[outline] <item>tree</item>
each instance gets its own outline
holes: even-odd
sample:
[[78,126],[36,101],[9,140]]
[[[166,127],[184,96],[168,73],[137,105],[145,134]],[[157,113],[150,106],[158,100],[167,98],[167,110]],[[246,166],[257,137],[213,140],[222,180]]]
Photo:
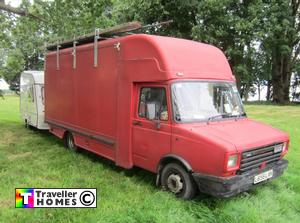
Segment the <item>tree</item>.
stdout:
[[291,77],[298,59],[300,51],[300,46],[299,41],[300,35],[299,8],[300,0],[290,0],[286,1],[278,0],[269,0],[265,1],[264,12],[266,19],[264,20],[265,34],[265,38],[263,41],[264,47],[272,62],[272,74],[273,96],[273,101],[279,103],[285,103],[289,101],[290,87]]
[[270,90],[269,85],[271,78],[271,68],[272,64],[271,63],[271,59],[269,58],[267,53],[262,48],[261,43],[260,46],[258,46],[253,58],[253,71],[252,76],[253,74],[253,83],[255,84],[258,96],[258,101],[262,100],[261,93],[261,89],[265,86],[267,86],[267,92],[266,99],[269,100],[271,95],[270,94]]
[[198,8],[198,0],[185,0],[187,1],[180,0],[176,1],[156,0],[151,1],[145,0],[114,0],[114,6],[113,15],[117,23],[121,23],[135,20],[140,21],[145,24],[149,24],[161,21],[174,20],[167,29],[160,30],[160,34],[191,39],[192,37],[192,29],[196,22],[196,16]]
[[5,80],[10,84],[13,82],[17,75],[19,75],[24,69],[24,60],[22,52],[20,50],[16,49],[17,50],[10,51],[6,61],[6,65],[3,67],[2,68],[1,73]]
[[6,5],[4,0],[0,0],[0,10],[6,11],[10,13],[16,14],[22,16],[27,16],[35,19],[42,20],[44,19],[42,18],[41,17],[31,13],[29,11],[20,9],[21,8],[16,8],[9,6],[11,5]]
[[[31,69],[38,70],[43,70],[43,51],[44,43],[57,38],[58,36],[62,38],[72,38],[76,35],[82,34],[85,31],[89,31],[93,28],[98,27],[100,28],[110,26],[113,22],[110,13],[111,2],[108,0],[99,1],[93,0],[86,0],[82,1],[76,0],[69,0],[45,2],[40,0],[36,0],[33,4],[28,0],[23,0],[21,4],[18,8],[8,8],[10,13],[4,12],[0,10],[0,28],[5,31],[0,34],[0,40],[2,44],[0,46],[0,53],[3,53],[3,57],[5,61],[1,62],[0,58],[0,72],[9,83],[16,83],[22,71]],[[42,19],[38,19],[30,15],[39,15]],[[18,12],[26,12],[25,14]]]
[[225,51],[237,80],[238,88],[241,94],[241,96],[247,99],[250,89],[255,79],[253,72],[253,67],[255,52],[256,51],[255,46],[257,43],[257,36],[259,36],[260,28],[259,30],[260,24],[259,16],[261,12],[261,0],[246,1],[224,0],[225,1],[213,0],[204,0],[199,3],[197,18],[197,24],[193,29],[193,37],[197,40],[215,45]]
[[[138,20],[145,24],[150,24],[159,21],[173,20],[174,22],[166,29],[159,29],[159,34],[197,40],[215,45],[222,49],[226,54],[237,80],[239,92],[246,101],[250,92],[257,88],[259,93],[262,86],[268,86],[268,99],[272,99],[276,102],[283,103],[289,100],[291,75],[298,73],[300,46],[300,33],[299,0],[220,0],[180,0],[176,1],[156,0],[58,0],[49,1],[39,0],[32,2],[28,0],[23,0],[19,8],[1,8],[5,1],[0,0],[0,57],[0,75],[5,76],[9,82],[17,79],[22,65],[24,69],[43,69],[43,56],[42,48],[45,42],[57,41],[57,37],[64,39],[71,39],[84,33],[90,33],[96,28],[105,28],[120,23]],[[21,61],[15,69],[10,69],[16,60]],[[154,33],[158,30],[146,29],[147,33]],[[297,89],[298,81],[293,82],[293,89]]]
[[33,6],[44,18],[48,22],[44,23],[43,33],[46,37],[46,40],[50,41],[58,38],[63,39],[72,39],[74,36],[92,32],[97,28],[105,28],[111,26],[115,24],[111,14],[112,4],[110,0],[104,0],[100,1],[94,0],[55,0],[51,2],[45,2],[38,0]]
[[1,29],[0,36],[0,48],[7,48],[11,46],[11,43],[9,37],[10,33],[10,29],[13,25],[13,21],[12,16],[9,16],[8,13],[2,12],[0,10],[0,31]]
[[300,62],[297,62],[295,66],[294,71],[292,76],[291,87],[291,93],[292,101],[296,101],[300,102]]
[[[1,26],[2,30],[4,30],[0,39],[1,43],[0,52],[1,57],[0,62],[0,76],[3,76],[10,85],[13,86],[13,83],[17,81],[19,76],[24,69],[37,69],[42,67],[39,58],[40,52],[39,48],[41,44],[40,21],[35,20],[30,17],[21,17],[14,14],[8,13],[2,11],[0,12]],[[18,11],[28,11],[28,9],[31,5],[29,1],[23,1],[19,9],[15,9]]]

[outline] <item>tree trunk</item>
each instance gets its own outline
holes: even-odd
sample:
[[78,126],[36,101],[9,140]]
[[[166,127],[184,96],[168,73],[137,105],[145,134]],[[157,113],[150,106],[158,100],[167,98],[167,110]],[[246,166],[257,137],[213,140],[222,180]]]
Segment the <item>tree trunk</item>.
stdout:
[[292,55],[288,55],[290,56],[284,60],[284,67],[282,77],[283,75],[284,91],[284,100],[285,102],[289,102],[290,100],[290,94],[291,76],[292,75],[291,68],[291,61]]
[[279,51],[274,51],[272,57],[273,55],[272,61],[273,59],[272,68],[272,72],[273,94],[273,102],[282,104],[290,102],[289,101],[290,84],[291,76],[291,55],[280,55]]
[[244,100],[246,102],[248,102],[249,97],[250,85],[249,84],[245,84],[243,88]]
[[[275,41],[273,45],[272,56],[272,72],[273,94],[273,101],[277,103],[287,103],[290,99],[289,95],[290,91],[290,85],[292,70],[298,57],[300,52],[299,43],[299,34],[300,30],[299,21],[299,12],[300,0],[294,0],[290,1],[281,1],[284,6],[290,9],[286,15],[279,13],[278,16],[279,21],[284,21],[286,18],[289,22],[289,26],[285,23],[278,23],[282,28],[283,32],[274,32]],[[276,43],[281,43],[288,47],[289,52],[280,48],[282,45]]]
[[272,92],[272,88],[271,90],[272,87],[272,83],[271,80],[268,80],[267,87],[267,91],[266,100],[269,101],[270,101],[272,97],[272,93],[271,95]]
[[257,83],[258,91],[258,101],[262,100],[261,99],[261,89],[260,82]]
[[281,67],[280,64],[274,64],[273,77],[272,75],[273,91],[273,102],[278,103],[284,103],[284,90],[283,81],[281,76],[280,67]]

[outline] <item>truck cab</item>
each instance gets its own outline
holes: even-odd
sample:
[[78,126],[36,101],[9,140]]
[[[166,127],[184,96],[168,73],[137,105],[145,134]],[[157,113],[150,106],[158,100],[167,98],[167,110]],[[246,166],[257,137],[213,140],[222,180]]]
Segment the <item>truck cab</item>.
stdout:
[[282,159],[288,148],[288,135],[268,125],[249,119],[246,114],[235,83],[225,81],[190,79],[182,79],[168,82],[164,85],[150,84],[140,84],[137,97],[139,101],[133,121],[133,146],[134,162],[138,163],[145,168],[151,169],[159,163],[157,171],[157,183],[178,196],[189,199],[194,196],[197,190],[218,197],[229,197],[246,190],[260,183],[276,177],[282,174],[287,165],[287,161]]

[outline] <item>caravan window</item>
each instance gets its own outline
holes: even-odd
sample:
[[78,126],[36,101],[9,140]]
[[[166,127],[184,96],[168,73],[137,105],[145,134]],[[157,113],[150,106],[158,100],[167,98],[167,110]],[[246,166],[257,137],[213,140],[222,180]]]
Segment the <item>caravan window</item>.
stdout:
[[28,98],[30,102],[34,102],[34,87],[35,86],[31,85],[28,90]]

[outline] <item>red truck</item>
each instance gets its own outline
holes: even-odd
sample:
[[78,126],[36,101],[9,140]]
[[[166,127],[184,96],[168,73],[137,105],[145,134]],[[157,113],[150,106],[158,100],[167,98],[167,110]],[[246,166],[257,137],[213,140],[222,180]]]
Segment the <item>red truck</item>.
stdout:
[[288,161],[283,159],[288,150],[289,136],[285,133],[270,126],[247,118],[236,86],[235,79],[227,60],[222,51],[213,46],[189,40],[142,34],[134,34],[125,36],[71,46],[51,51],[46,54],[45,77],[45,121],[49,124],[51,133],[64,140],[68,148],[75,150],[80,147],[114,161],[116,165],[126,168],[137,166],[157,174],[157,184],[181,198],[190,199],[199,191],[218,197],[229,197],[249,189],[258,184],[280,176],[288,165]]

